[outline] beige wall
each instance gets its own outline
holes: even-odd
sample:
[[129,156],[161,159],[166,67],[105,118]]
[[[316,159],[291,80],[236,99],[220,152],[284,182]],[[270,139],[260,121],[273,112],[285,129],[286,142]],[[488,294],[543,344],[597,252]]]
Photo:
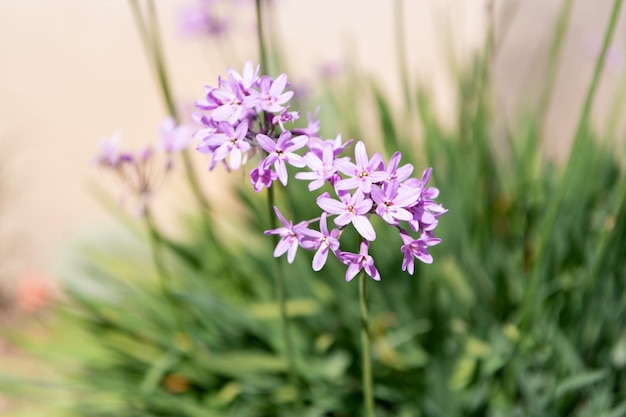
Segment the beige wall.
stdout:
[[[125,0],[0,0],[0,181],[0,274],[10,277],[27,270],[54,271],[63,248],[77,236],[96,235],[113,223],[88,193],[88,181],[99,180],[96,170],[88,163],[98,148],[98,138],[120,130],[124,143],[132,147],[156,140],[156,126],[165,114]],[[311,79],[318,62],[341,59],[347,47],[365,70],[377,75],[398,96],[392,32],[392,1],[370,0],[316,1],[276,0],[278,27],[294,78]],[[486,23],[483,0],[407,0],[405,7],[409,60],[412,70],[434,87],[442,111],[452,105],[445,50],[451,32],[458,55],[466,55],[481,42]],[[496,64],[500,100],[509,115],[522,92],[532,94],[535,77],[541,74],[549,36],[560,2],[539,0],[496,1],[497,33],[507,32]],[[252,33],[252,13],[243,14],[239,27],[241,35],[235,42],[238,53],[229,60],[215,55],[221,49],[198,40],[183,40],[178,36],[175,19],[185,1],[159,0],[158,4],[174,88],[181,103],[201,97],[203,84],[213,84],[225,62],[239,69],[244,59],[256,56]],[[580,0],[576,4],[557,86],[557,97],[550,113],[549,133],[555,139],[547,147],[554,152],[572,133],[572,120],[577,117],[584,88],[594,65],[580,46],[583,32],[602,32],[612,1]],[[610,73],[600,95],[606,103],[615,85],[624,77],[623,71]],[[616,47],[624,52],[624,24],[618,30]]]

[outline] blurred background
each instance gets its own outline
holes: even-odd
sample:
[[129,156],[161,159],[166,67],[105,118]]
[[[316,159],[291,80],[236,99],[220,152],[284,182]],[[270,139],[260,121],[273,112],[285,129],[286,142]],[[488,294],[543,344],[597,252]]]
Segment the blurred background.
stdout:
[[[12,305],[30,313],[60,294],[58,272],[70,244],[78,239],[108,230],[114,224],[90,191],[94,182],[104,184],[91,160],[99,149],[98,139],[120,131],[124,145],[135,148],[157,140],[157,127],[166,114],[126,0],[0,0],[0,289],[0,305]],[[495,18],[495,86],[498,114],[506,120],[535,103],[549,53],[549,42],[561,3],[538,0],[505,0],[492,2],[472,0],[426,0],[405,2],[406,48],[411,74],[431,89],[442,119],[454,114],[454,84],[450,72],[452,58],[462,61],[483,44],[488,19]],[[315,1],[276,0],[273,32],[278,34],[293,83],[313,85],[319,78],[334,76],[349,60],[374,76],[400,103],[401,95],[394,44],[393,9],[384,2],[371,0]],[[166,60],[179,107],[192,109],[193,101],[202,97],[204,84],[214,84],[227,65],[239,69],[247,59],[257,60],[253,2],[238,0],[223,12],[237,15],[223,43],[184,28],[181,24],[191,0],[162,0],[157,2]],[[545,152],[559,162],[572,137],[612,3],[607,0],[577,0],[574,5],[545,128]],[[625,76],[626,22],[623,16],[610,50],[595,109],[595,119],[606,125],[611,105]],[[173,208],[185,206],[185,198],[173,183],[158,198]],[[213,197],[218,193],[208,180],[204,185]],[[198,170],[204,170],[205,160],[196,160]],[[8,361],[0,345],[0,363]]]

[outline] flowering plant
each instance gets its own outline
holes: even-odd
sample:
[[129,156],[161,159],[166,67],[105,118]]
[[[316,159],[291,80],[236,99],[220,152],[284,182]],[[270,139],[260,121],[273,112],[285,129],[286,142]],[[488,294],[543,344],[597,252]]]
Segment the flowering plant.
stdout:
[[[597,142],[588,120],[605,50],[601,54],[583,111],[571,157],[563,171],[541,155],[541,134],[550,98],[548,82],[536,115],[519,133],[511,127],[511,147],[500,147],[501,122],[493,108],[490,79],[494,44],[493,32],[485,40],[485,47],[458,72],[458,126],[438,121],[433,100],[424,88],[412,90],[407,71],[401,76],[406,100],[401,109],[378,84],[354,71],[348,79],[314,86],[329,89],[330,94],[309,104],[337,110],[337,124],[318,108],[304,123],[296,106],[298,85],[290,84],[292,73],[270,77],[281,59],[268,60],[261,44],[266,37],[259,28],[261,64],[245,63],[241,72],[230,68],[197,102],[195,138],[198,151],[210,169],[250,170],[238,195],[249,212],[230,221],[234,234],[211,226],[222,215],[203,202],[184,239],[169,237],[145,212],[153,262],[148,268],[126,247],[89,264],[88,271],[118,291],[106,300],[76,296],[86,312],[83,324],[108,354],[104,362],[86,361],[84,382],[104,394],[103,411],[87,404],[79,415],[264,416],[421,416],[502,415],[557,416],[620,415],[623,411],[624,335],[614,318],[625,316],[623,285],[626,238],[626,183],[622,161]],[[168,131],[182,129],[167,81],[153,25],[141,24],[172,121]],[[116,157],[100,159],[105,167],[145,173],[140,152],[121,165]],[[131,187],[150,197],[159,181],[150,180],[147,186]],[[169,174],[168,162],[155,162],[153,150],[150,166]],[[413,140],[420,135],[424,153],[414,154]],[[401,269],[417,277],[391,280]],[[197,177],[204,186],[214,183],[205,172]],[[385,153],[376,152],[374,141],[382,137]],[[259,209],[261,198],[267,197],[267,218]],[[614,19],[602,43],[609,46]],[[365,115],[376,123],[365,133]],[[366,285],[384,278],[368,295]],[[273,21],[258,14],[257,26]],[[180,149],[175,140],[161,149]],[[416,160],[434,168],[415,169]],[[113,391],[120,404],[106,402]],[[351,132],[346,142],[337,132]],[[563,40],[564,23],[555,38]],[[185,161],[189,145],[179,155]]]
[[[277,257],[287,252],[288,263],[293,262],[298,247],[316,251],[312,266],[316,272],[323,268],[329,253],[348,266],[345,278],[350,282],[362,268],[373,280],[380,280],[380,276],[368,251],[370,243],[376,239],[376,233],[370,220],[371,215],[381,217],[386,224],[397,229],[403,243],[401,250],[404,255],[402,269],[414,274],[414,258],[426,263],[433,262],[427,247],[439,244],[440,240],[432,235],[439,218],[446,210],[434,201],[440,191],[427,185],[432,169],[425,170],[420,179],[410,177],[414,169],[410,163],[400,166],[401,152],[396,152],[386,164],[381,154],[377,152],[369,158],[364,143],[360,141],[356,143],[354,161],[348,156],[341,156],[353,140],[343,143],[340,134],[334,139],[323,140],[319,136],[320,123],[316,116],[309,115],[309,125],[303,129],[286,129],[285,125],[298,119],[299,112],[289,110],[289,101],[293,95],[292,91],[283,92],[287,85],[287,74],[282,74],[275,78],[259,75],[260,68],[247,61],[241,74],[230,68],[227,72],[227,79],[218,79],[218,87],[205,87],[205,99],[196,102],[197,108],[205,112],[194,112],[194,120],[204,127],[193,134],[203,142],[196,149],[211,157],[210,170],[220,161],[228,169],[237,169],[256,153],[261,155],[258,166],[250,171],[250,180],[256,192],[270,187],[277,178],[283,186],[288,184],[287,165],[306,169],[295,174],[295,179],[310,181],[308,188],[312,192],[329,183],[339,200],[333,198],[327,191],[317,197],[316,203],[322,210],[320,217],[295,224],[286,220],[278,208],[273,208],[283,226],[264,233],[281,237],[273,254]],[[351,224],[363,239],[358,254],[340,250],[340,239],[344,229]],[[328,216],[334,216],[335,228],[329,231],[327,223]],[[318,223],[318,229],[309,228],[314,223]],[[412,237],[411,233],[419,233],[418,237]],[[295,152],[304,150],[304,156]]]

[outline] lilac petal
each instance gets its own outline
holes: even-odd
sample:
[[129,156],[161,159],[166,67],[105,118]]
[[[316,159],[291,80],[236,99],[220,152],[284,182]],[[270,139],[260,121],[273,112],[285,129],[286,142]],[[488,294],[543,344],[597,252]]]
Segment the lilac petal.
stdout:
[[400,207],[408,207],[414,203],[416,202],[419,197],[419,195],[402,190],[402,191],[398,193],[394,200],[394,204]]
[[313,191],[318,189],[322,187],[325,183],[326,181],[323,179],[318,179],[316,180],[311,182],[308,186],[309,191]]
[[377,171],[375,172],[370,172],[368,176],[369,182],[373,183],[377,183],[382,182],[386,180],[388,175],[386,172],[382,171]]
[[401,182],[410,177],[414,169],[413,165],[409,164],[407,164],[397,169],[396,174],[396,179]]
[[275,96],[276,96],[282,92],[286,86],[287,82],[287,75],[284,73],[278,76],[271,85],[270,89],[269,90],[270,95]]
[[242,157],[242,153],[237,147],[233,148],[230,154],[229,164],[231,168],[231,169],[236,170],[241,166]]
[[428,187],[424,192],[425,197],[430,199],[434,199],[438,197],[439,193],[439,189],[438,189],[434,187]]
[[224,159],[229,152],[230,152],[229,146],[226,144],[219,146],[215,151],[213,159],[218,161]]
[[335,184],[335,189],[338,190],[349,190],[358,188],[361,185],[362,181],[357,177],[352,177],[350,178],[344,179]]
[[328,213],[335,214],[341,214],[346,211],[345,204],[331,198],[321,198],[317,200],[318,206]]
[[361,269],[358,263],[350,263],[350,264],[347,269],[345,278],[347,282],[351,281],[357,274],[360,270]]
[[329,235],[327,225],[327,212],[326,214],[325,212],[321,214],[320,221],[319,220],[320,231],[324,236],[328,236]]
[[373,260],[371,263],[367,263],[365,266],[365,270],[368,275],[373,279],[377,281],[380,281],[380,276],[379,272],[374,265]]
[[344,226],[348,224],[353,220],[353,215],[348,212],[344,212],[334,219],[335,224],[338,226]]
[[299,149],[303,147],[307,144],[309,138],[305,135],[300,135],[295,137],[291,138],[291,144],[285,149],[288,151],[293,151]]
[[424,263],[428,264],[432,264],[433,262],[433,257],[428,252],[424,251],[419,251],[421,252],[416,253],[415,257]]
[[295,174],[295,178],[301,180],[314,180],[318,179],[318,175],[316,173],[312,172],[299,172]]
[[[381,154],[379,153],[375,153],[369,161],[368,165],[366,166],[372,171],[376,171],[374,170],[382,169],[383,166],[384,168],[384,162]],[[385,174],[385,178],[387,177],[387,173],[383,171],[380,171]]]
[[402,265],[402,269],[403,271],[407,270],[407,272],[411,275],[415,274],[414,273],[414,258],[412,252],[408,251],[404,251],[404,256]]
[[349,161],[349,158],[345,157],[347,158],[342,158],[335,160],[335,165],[339,171],[347,175],[355,175],[355,174],[358,170],[357,166],[353,163]]
[[[288,101],[293,97],[294,93],[293,91],[289,91],[282,94],[276,98],[276,104],[283,104]],[[277,107],[279,106],[274,106]],[[276,110],[279,111],[281,110]]]
[[244,152],[248,151],[250,149],[250,145],[249,143],[245,141],[240,139],[236,143],[237,148]]
[[412,220],[413,216],[409,211],[405,209],[397,206],[393,215],[396,219],[405,221],[409,221]]
[[256,137],[257,141],[259,144],[266,152],[271,153],[275,152],[276,148],[276,143],[269,137],[265,135],[261,134],[257,134]]
[[370,195],[374,202],[380,206],[383,205],[386,199],[384,192],[378,187],[374,186],[371,190]]
[[308,153],[304,155],[303,159],[307,166],[310,168],[314,171],[322,171],[324,167],[324,163],[323,161],[319,159],[319,157],[312,152],[308,152]]
[[313,260],[312,265],[314,271],[318,271],[322,269],[322,268],[325,264],[327,260],[329,250],[327,246],[326,248],[320,248],[316,253],[314,256]]
[[297,240],[294,239],[290,244],[288,250],[288,255],[287,260],[288,258],[288,263],[293,263],[298,248],[298,244]]
[[289,250],[290,246],[287,240],[285,239],[281,239],[278,243],[274,251],[274,257],[278,257],[280,256]]
[[373,203],[371,199],[366,199],[361,201],[362,196],[361,198],[356,198],[353,204],[358,214],[366,214],[371,210]]
[[278,207],[274,206],[274,211],[277,216],[282,224],[287,227],[288,227],[292,226],[290,224],[285,218],[279,210]]
[[293,153],[289,153],[288,155],[287,153],[287,161],[291,166],[302,168],[306,166],[305,162],[301,156]]
[[222,105],[213,111],[211,115],[212,118],[217,121],[227,121],[233,123],[238,119],[236,113],[236,107],[232,105]]
[[363,168],[367,167],[368,163],[368,158],[365,146],[363,142],[361,141],[360,141],[356,144],[355,149],[355,156],[356,164],[359,168]]
[[278,175],[278,178],[280,182],[284,185],[286,185],[288,181],[288,175],[287,171],[286,166],[282,160],[278,159],[277,159],[274,165],[275,168]]
[[[376,234],[374,229],[369,220],[364,216],[358,215],[353,217],[352,222],[359,234],[363,237],[369,241],[374,241],[376,238]],[[335,221],[337,224],[337,219]]]

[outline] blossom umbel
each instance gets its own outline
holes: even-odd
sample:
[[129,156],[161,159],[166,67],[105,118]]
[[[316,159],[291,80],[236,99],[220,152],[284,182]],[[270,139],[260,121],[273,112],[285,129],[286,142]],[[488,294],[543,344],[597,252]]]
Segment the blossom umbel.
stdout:
[[[247,61],[241,74],[228,68],[226,79],[218,78],[217,87],[205,87],[205,98],[196,102],[199,112],[194,113],[194,119],[204,127],[193,135],[202,142],[197,149],[211,157],[210,169],[220,162],[228,169],[237,169],[257,153],[261,155],[258,165],[250,171],[250,181],[257,192],[279,180],[285,187],[289,183],[287,165],[305,169],[295,174],[295,179],[309,181],[309,191],[315,191],[328,184],[336,196],[324,191],[315,200],[322,213],[318,218],[295,224],[285,218],[278,208],[274,208],[282,226],[264,233],[281,236],[273,255],[277,257],[287,253],[288,263],[293,263],[298,247],[315,252],[312,267],[317,271],[324,267],[331,252],[339,261],[347,265],[346,280],[350,280],[362,269],[374,280],[381,280],[369,250],[377,235],[370,218],[378,215],[385,224],[396,229],[401,242],[399,249],[404,255],[402,269],[413,275],[415,258],[427,264],[434,261],[427,248],[441,242],[433,233],[438,223],[438,218],[448,210],[434,201],[440,191],[427,185],[433,169],[426,169],[420,178],[411,178],[414,168],[412,164],[399,165],[402,155],[397,151],[386,163],[380,153],[369,155],[364,142],[358,141],[354,149],[354,159],[341,155],[353,140],[343,142],[340,135],[335,139],[324,140],[319,137],[318,109],[305,128],[286,129],[286,124],[299,119],[299,112],[288,111],[293,92],[287,90],[289,85],[286,73],[274,78],[259,75],[260,68]],[[359,254],[340,250],[340,239],[346,227],[354,227],[361,239]],[[309,227],[316,222],[319,230]],[[329,230],[328,223],[336,226]]]
[[191,137],[191,126],[185,124],[177,125],[172,117],[163,120],[158,130],[160,137],[157,146],[147,146],[137,152],[119,151],[120,134],[116,133],[110,138],[100,140],[101,152],[96,156],[95,161],[99,166],[114,173],[131,196],[137,200],[137,214],[142,216],[152,195],[173,167],[173,155],[185,149]]

